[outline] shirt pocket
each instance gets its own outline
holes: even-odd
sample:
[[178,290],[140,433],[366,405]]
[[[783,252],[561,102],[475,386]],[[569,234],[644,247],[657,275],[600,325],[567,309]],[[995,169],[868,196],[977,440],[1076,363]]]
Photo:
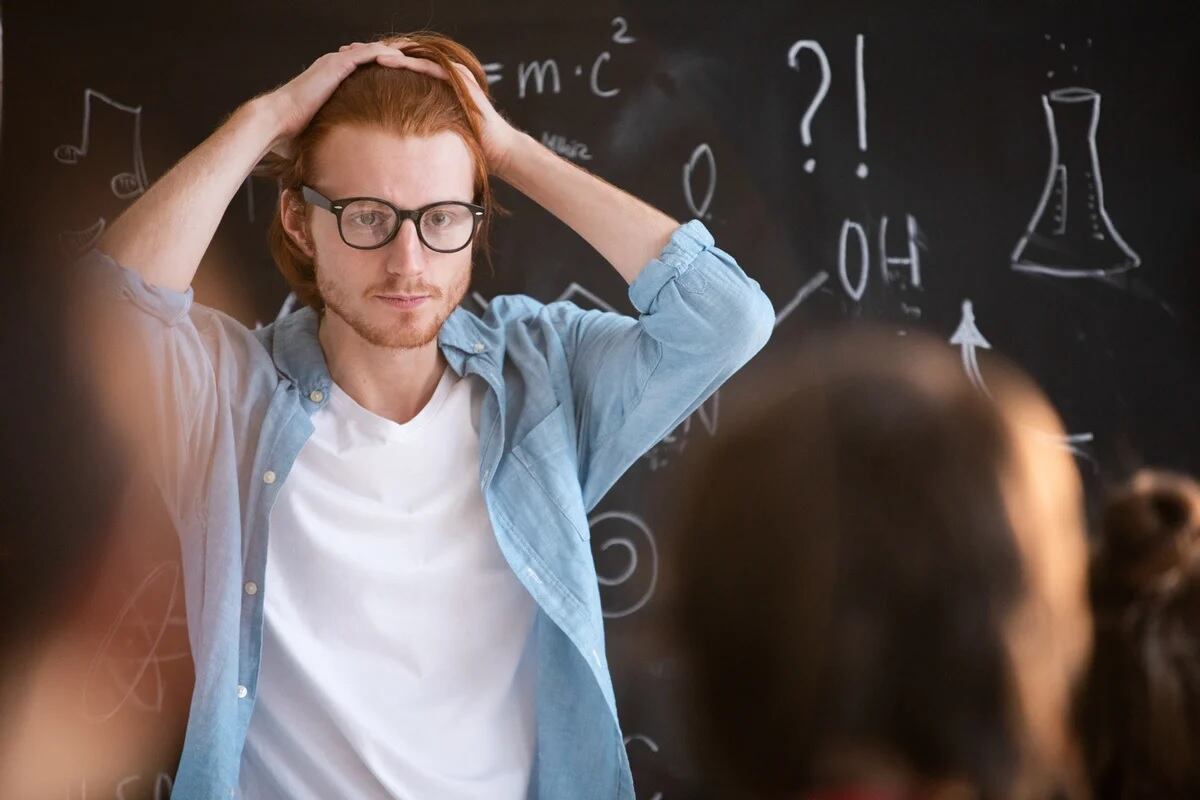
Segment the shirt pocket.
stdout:
[[571,430],[563,406],[559,403],[514,446],[512,451],[516,460],[551,501],[581,539],[586,542],[590,537],[578,476],[577,455]]

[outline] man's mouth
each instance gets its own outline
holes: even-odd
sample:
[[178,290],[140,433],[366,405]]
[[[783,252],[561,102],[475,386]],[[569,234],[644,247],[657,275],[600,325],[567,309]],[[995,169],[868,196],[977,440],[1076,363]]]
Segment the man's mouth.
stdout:
[[415,308],[431,297],[427,294],[380,294],[375,296],[394,308],[405,309]]

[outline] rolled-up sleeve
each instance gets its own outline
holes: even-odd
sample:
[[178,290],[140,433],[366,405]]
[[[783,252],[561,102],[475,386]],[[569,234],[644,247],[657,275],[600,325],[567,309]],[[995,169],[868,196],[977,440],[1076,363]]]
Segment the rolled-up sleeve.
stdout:
[[717,247],[711,234],[702,223],[693,219],[676,230],[658,258],[648,264],[629,288],[629,298],[641,315],[639,322],[653,338],[682,352],[704,353],[721,357],[733,366],[731,372],[741,366],[766,344],[774,327],[775,316],[771,303],[758,284],[743,271],[732,256]]
[[113,386],[110,392],[125,406],[119,412],[133,427],[138,443],[171,513],[182,517],[196,512],[204,460],[208,451],[217,399],[211,354],[191,315],[194,307],[193,291],[180,292],[147,283],[139,273],[122,265],[107,254],[94,248],[74,263],[78,279],[87,290],[109,334],[120,338],[114,347],[120,358],[131,359],[130,364],[100,365],[100,380],[138,384]]
[[194,292],[190,287],[185,293],[148,284],[140,274],[119,264],[110,256],[97,249],[93,248],[79,260],[76,266],[97,290],[110,293],[112,298],[122,298],[133,304],[136,308],[167,325],[176,325],[186,321],[194,299]]
[[775,325],[774,309],[758,283],[744,272],[731,255],[716,247],[712,236],[701,222],[693,220],[677,228],[658,258],[648,263],[629,288],[629,298],[640,314],[636,319],[615,313],[582,310],[560,302],[546,307],[562,337],[572,373],[581,482],[586,506],[591,509],[635,461],[685,419],[766,344]]

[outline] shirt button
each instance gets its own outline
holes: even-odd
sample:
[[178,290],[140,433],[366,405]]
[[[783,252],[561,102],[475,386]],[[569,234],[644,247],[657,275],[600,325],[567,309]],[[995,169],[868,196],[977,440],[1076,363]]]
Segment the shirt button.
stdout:
[[258,587],[256,583],[252,581],[249,581],[244,584],[244,589],[247,595],[254,595],[258,592]]
[[484,343],[476,341],[473,346],[474,353],[482,353],[485,349]]
[[309,395],[309,399],[314,403],[319,404],[324,400],[324,393],[320,390],[313,390]]
[[276,480],[276,474],[273,470],[268,470],[264,472],[262,478],[263,482],[267,484],[273,484]]
[[247,697],[248,693],[247,687],[243,685],[239,685],[237,688],[237,697],[243,699]]

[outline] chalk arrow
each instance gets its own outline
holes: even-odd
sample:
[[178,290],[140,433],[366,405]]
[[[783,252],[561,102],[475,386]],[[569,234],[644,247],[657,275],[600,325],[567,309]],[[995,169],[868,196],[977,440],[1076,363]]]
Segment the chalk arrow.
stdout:
[[[992,349],[991,345],[978,329],[975,320],[972,302],[968,298],[962,302],[962,317],[957,328],[949,340],[950,344],[961,347],[964,370],[975,387],[990,398],[992,397],[979,369],[976,352],[977,348]],[[1077,446],[1095,440],[1092,432],[1061,435],[1047,432],[1022,424],[1021,427],[1047,443],[1062,447],[1073,453],[1086,459],[1092,460],[1088,454]]]
[[950,343],[961,348],[964,369],[968,377],[978,390],[991,397],[990,393],[983,379],[977,363],[976,348],[991,349],[991,345],[979,330],[976,324],[971,300],[967,299],[962,302],[962,316],[958,327],[950,338]]

